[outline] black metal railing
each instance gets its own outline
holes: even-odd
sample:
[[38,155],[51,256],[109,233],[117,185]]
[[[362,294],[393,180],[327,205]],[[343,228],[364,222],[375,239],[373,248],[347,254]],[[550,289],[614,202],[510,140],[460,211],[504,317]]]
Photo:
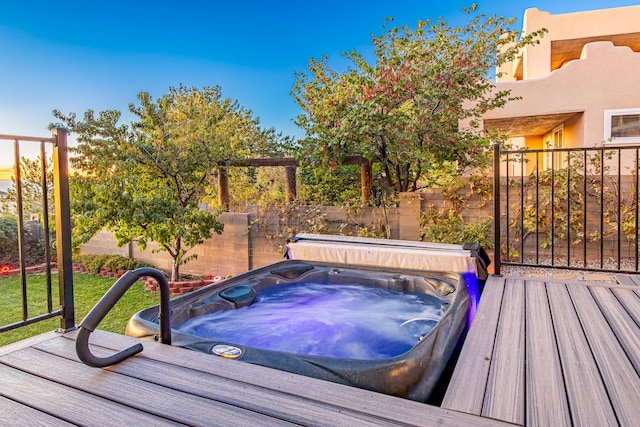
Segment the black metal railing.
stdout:
[[501,265],[516,265],[594,271],[637,273],[639,256],[638,171],[640,145],[604,145],[599,147],[534,150],[502,151],[497,143],[494,147],[494,217],[495,273],[500,275]]
[[[14,160],[15,198],[10,202],[15,203],[15,213],[17,222],[18,260],[22,305],[22,319],[10,324],[0,326],[0,332],[11,330],[37,322],[59,316],[61,320],[60,328],[65,331],[75,327],[73,287],[70,205],[68,173],[67,138],[67,130],[55,127],[52,138],[46,138],[10,135],[0,135],[0,141],[13,142],[14,150]],[[27,281],[27,265],[25,253],[26,244],[25,239],[26,234],[23,205],[23,183],[20,151],[21,143],[40,143],[40,155],[42,211],[42,233],[44,272],[46,279],[46,302],[47,308],[45,312],[33,313],[29,305]],[[50,197],[49,192],[50,183],[47,176],[46,144],[52,144],[54,206],[56,249],[56,266],[58,274],[59,304],[54,305],[52,287],[52,268],[50,239],[51,231],[49,216]]]
[[89,346],[89,336],[130,287],[143,277],[152,277],[158,282],[160,293],[160,303],[158,313],[158,320],[160,335],[155,338],[164,344],[171,345],[170,291],[168,282],[163,273],[156,269],[144,267],[126,273],[120,277],[101,299],[86,316],[79,325],[79,330],[76,340],[76,352],[80,360],[87,365],[93,367],[106,367],[117,363],[142,351],[144,347],[139,343],[106,357],[98,357],[93,354]]

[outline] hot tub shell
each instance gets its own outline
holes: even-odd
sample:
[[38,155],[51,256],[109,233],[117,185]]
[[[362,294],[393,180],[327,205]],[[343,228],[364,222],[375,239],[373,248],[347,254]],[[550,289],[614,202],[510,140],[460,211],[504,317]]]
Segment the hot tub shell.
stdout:
[[[237,349],[237,360],[419,401],[427,401],[434,390],[447,364],[465,335],[471,303],[465,282],[461,274],[436,272],[385,266],[359,265],[297,260],[287,260],[250,271],[191,293],[176,298],[171,301],[172,344],[181,346],[202,352],[212,354],[215,346],[225,344]],[[266,287],[288,283],[311,281],[338,284],[356,283],[404,292],[422,293],[435,296],[442,301],[442,315],[439,323],[408,351],[402,355],[380,360],[357,360],[298,354],[255,348],[184,333],[177,329],[187,319],[220,310],[233,310],[248,303],[244,286],[258,293]],[[158,307],[150,307],[134,315],[127,326],[126,334],[135,337],[151,339],[157,339],[159,332],[157,317]],[[238,301],[228,295],[239,294]]]

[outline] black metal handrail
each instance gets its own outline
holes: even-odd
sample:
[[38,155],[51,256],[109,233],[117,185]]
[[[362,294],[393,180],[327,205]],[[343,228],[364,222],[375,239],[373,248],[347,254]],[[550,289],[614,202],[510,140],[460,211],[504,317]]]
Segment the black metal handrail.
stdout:
[[[14,145],[16,208],[18,231],[18,245],[20,280],[22,299],[22,320],[6,325],[0,326],[0,332],[3,332],[55,317],[61,317],[60,326],[63,331],[72,330],[75,326],[72,265],[71,256],[71,230],[69,194],[67,145],[67,130],[62,128],[53,128],[53,136],[49,138],[0,134],[0,141],[12,141]],[[20,149],[20,142],[35,142],[40,143],[40,150],[43,222],[44,242],[44,253],[47,301],[47,312],[35,315],[31,314],[28,306],[25,252],[24,248],[25,240]],[[48,184],[46,175],[47,169],[45,150],[45,144],[53,144],[53,166],[55,205],[57,262],[60,303],[59,308],[53,308],[52,286],[51,279],[52,275],[49,242],[50,230],[48,214],[49,209]]]
[[142,277],[147,276],[154,277],[160,286],[160,300],[159,312],[160,342],[171,345],[170,296],[169,284],[164,274],[156,269],[146,267],[130,271],[121,276],[92,309],[81,322],[76,340],[76,352],[80,360],[87,365],[93,367],[106,367],[117,363],[142,351],[144,347],[139,343],[110,356],[102,357],[94,356],[89,347],[89,336],[97,327],[100,322],[116,304],[128,289]]
[[[638,172],[640,145],[606,145],[595,147],[549,149],[530,149],[502,151],[496,143],[494,149],[494,246],[495,274],[500,274],[502,264],[575,270],[610,272],[638,273],[639,248],[639,181]],[[540,167],[540,158],[548,160]],[[629,173],[622,173],[625,167]]]

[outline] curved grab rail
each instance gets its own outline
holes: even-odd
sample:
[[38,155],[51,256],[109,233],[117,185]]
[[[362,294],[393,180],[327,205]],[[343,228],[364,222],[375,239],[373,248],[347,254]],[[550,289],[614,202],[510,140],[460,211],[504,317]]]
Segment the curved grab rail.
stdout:
[[154,277],[160,286],[160,295],[161,299],[159,313],[160,342],[171,345],[171,331],[169,301],[170,296],[169,285],[167,280],[163,273],[155,269],[146,267],[130,271],[121,276],[92,309],[81,322],[76,340],[76,352],[80,360],[87,365],[93,367],[105,367],[117,363],[143,350],[143,346],[139,343],[110,356],[104,357],[98,357],[91,353],[89,346],[89,337],[99,323],[115,305],[128,289],[143,276]]

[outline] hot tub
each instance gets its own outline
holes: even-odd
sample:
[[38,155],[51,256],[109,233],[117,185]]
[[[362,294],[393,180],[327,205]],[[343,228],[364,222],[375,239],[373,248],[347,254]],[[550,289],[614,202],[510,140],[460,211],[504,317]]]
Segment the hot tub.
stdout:
[[[288,260],[244,273],[219,283],[176,298],[171,301],[172,344],[221,357],[229,358],[419,401],[427,401],[465,333],[470,305],[467,287],[461,275],[452,273],[439,273],[410,269],[297,260]],[[126,335],[152,339],[159,335],[157,307],[151,307],[134,315],[127,326]]]

